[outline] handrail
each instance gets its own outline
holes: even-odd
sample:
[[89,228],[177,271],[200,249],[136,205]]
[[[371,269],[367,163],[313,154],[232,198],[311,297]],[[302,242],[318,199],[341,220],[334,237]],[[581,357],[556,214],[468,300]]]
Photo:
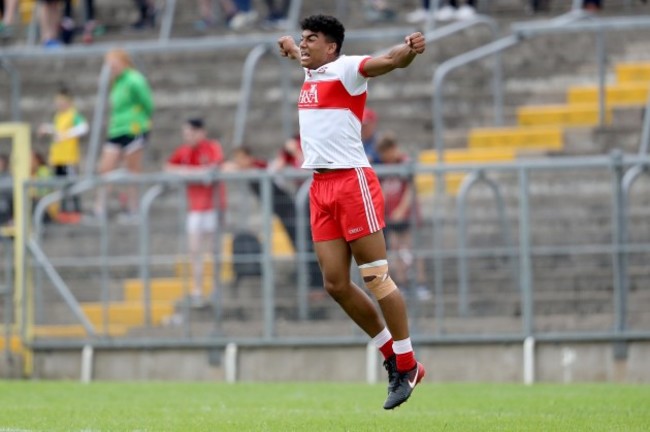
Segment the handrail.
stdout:
[[250,51],[244,63],[242,81],[240,89],[240,96],[236,114],[232,146],[236,148],[243,145],[252,92],[254,76],[257,69],[257,64],[262,57],[270,51],[278,61],[281,68],[282,101],[282,129],[285,140],[291,137],[291,128],[292,118],[288,96],[291,91],[291,76],[287,69],[290,64],[278,55],[277,51],[272,49],[275,45],[267,44],[262,44],[257,46]]
[[161,22],[159,36],[159,40],[169,40],[171,36],[172,29],[174,20],[174,16],[176,8],[176,0],[166,0],[165,2],[164,13]]
[[244,63],[242,75],[242,81],[240,89],[240,96],[235,119],[233,138],[233,147],[237,148],[241,146],[243,142],[244,133],[249,109],[252,90],[252,83],[258,61],[269,51],[270,45],[265,43],[256,46],[249,52]]
[[110,66],[105,62],[102,66],[98,80],[98,91],[95,99],[95,103],[88,147],[85,163],[84,176],[89,177],[95,175],[95,166],[98,156],[100,147],[102,127],[105,115],[106,105],[109,93],[111,75]]
[[[469,284],[467,274],[467,255],[466,251],[467,235],[467,218],[466,214],[467,198],[472,188],[479,183],[483,183],[487,185],[493,193],[500,223],[503,238],[506,248],[513,249],[514,245],[505,213],[505,202],[498,184],[486,176],[484,170],[480,169],[471,173],[464,178],[459,191],[457,198],[458,240],[458,259],[457,274],[459,286],[458,291],[459,302],[458,305],[458,312],[459,316],[467,316],[469,311],[468,303]],[[512,254],[507,254],[512,266],[513,286],[518,286],[516,261]]]
[[[432,78],[432,86],[434,90],[432,101],[432,120],[434,127],[434,145],[437,153],[438,163],[444,163],[444,140],[445,126],[443,113],[444,109],[444,95],[443,88],[446,77],[454,70],[460,67],[492,55],[497,54],[520,43],[526,33],[522,30],[474,49],[452,58],[444,62],[437,67]],[[548,21],[544,24],[555,29],[587,16],[587,14],[572,12]],[[495,102],[499,100],[500,106],[494,106],[495,112],[503,112],[503,96],[496,96],[502,92],[501,85],[501,80],[492,88],[495,95]]]
[[165,186],[160,183],[153,186],[143,195],[141,199],[139,212],[142,223],[139,230],[139,249],[141,254],[140,271],[140,278],[144,285],[143,300],[145,323],[146,326],[150,327],[152,323],[151,308],[151,294],[150,259],[150,241],[149,216],[151,207],[156,198],[160,196],[165,190]]
[[648,155],[650,148],[650,90],[648,93],[648,97],[644,112],[643,125],[639,148],[639,155],[642,156]]
[[[44,270],[63,298],[74,313],[78,316],[77,309],[84,313],[80,308],[78,303],[63,280],[60,277],[45,254],[39,253],[42,240],[44,215],[49,206],[59,201],[66,195],[77,195],[93,189],[98,183],[97,178],[87,178],[74,183],[67,191],[59,190],[55,191],[41,198],[35,206],[33,214],[33,223],[34,231],[30,240],[39,250],[30,249],[35,259],[39,262],[40,266],[36,274],[35,292],[41,293],[42,289],[42,276],[40,268]],[[106,225],[104,222],[101,227],[102,233],[102,252],[104,252],[104,245],[107,241],[106,230]],[[109,178],[118,178],[124,175],[123,171],[118,171],[105,175]],[[104,327],[107,331],[107,325],[108,313],[104,310]],[[108,286],[102,286],[103,297],[107,297]],[[63,182],[56,182],[65,185],[70,183],[70,180]],[[25,190],[28,190],[30,182],[26,182]],[[89,333],[94,333],[94,326]],[[86,327],[83,320],[79,319],[82,323]],[[102,277],[103,283],[106,279]],[[41,261],[42,257],[46,261]]]
[[33,237],[27,241],[27,247],[33,257],[43,269],[48,276],[50,280],[74,315],[83,326],[89,336],[95,336],[95,329],[93,325],[88,319],[86,315],[67,285],[52,265],[47,257]]

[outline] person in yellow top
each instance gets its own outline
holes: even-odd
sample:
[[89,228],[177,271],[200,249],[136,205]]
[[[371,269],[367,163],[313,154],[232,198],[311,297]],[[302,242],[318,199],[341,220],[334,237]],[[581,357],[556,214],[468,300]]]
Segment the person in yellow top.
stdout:
[[[73,178],[77,176],[81,157],[79,139],[88,133],[89,127],[85,118],[79,113],[75,107],[72,95],[67,88],[61,88],[55,98],[56,112],[52,123],[39,126],[39,136],[50,136],[52,141],[49,152],[49,164],[53,171],[55,176]],[[81,208],[78,195],[73,197],[64,197],[61,204],[61,212],[59,216],[62,222],[74,222],[79,220],[81,216]]]

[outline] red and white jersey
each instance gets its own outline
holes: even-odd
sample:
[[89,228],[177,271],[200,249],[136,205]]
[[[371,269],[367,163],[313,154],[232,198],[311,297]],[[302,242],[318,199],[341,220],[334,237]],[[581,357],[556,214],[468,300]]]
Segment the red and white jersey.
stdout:
[[338,59],[315,70],[305,69],[305,81],[301,90],[298,103],[299,112],[300,134],[304,158],[303,168],[309,169],[326,168],[334,169],[364,167],[371,167],[361,141],[361,126],[367,94],[368,77],[363,74],[363,64],[371,57],[363,56],[340,56]]

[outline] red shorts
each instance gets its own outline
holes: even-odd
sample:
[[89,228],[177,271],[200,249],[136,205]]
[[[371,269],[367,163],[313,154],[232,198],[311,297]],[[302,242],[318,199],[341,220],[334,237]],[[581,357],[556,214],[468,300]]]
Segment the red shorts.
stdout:
[[310,190],[310,218],[313,238],[314,242],[327,241],[342,238],[349,242],[378,231],[384,228],[384,201],[380,184],[374,171],[370,168],[335,169],[324,173],[315,173]]

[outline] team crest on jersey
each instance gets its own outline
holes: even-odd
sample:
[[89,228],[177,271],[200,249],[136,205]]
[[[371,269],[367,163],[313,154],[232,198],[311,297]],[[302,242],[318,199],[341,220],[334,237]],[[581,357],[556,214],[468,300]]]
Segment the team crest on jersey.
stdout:
[[318,106],[319,102],[318,95],[318,84],[308,84],[306,83],[303,87],[300,93],[299,100],[299,107],[311,107]]

